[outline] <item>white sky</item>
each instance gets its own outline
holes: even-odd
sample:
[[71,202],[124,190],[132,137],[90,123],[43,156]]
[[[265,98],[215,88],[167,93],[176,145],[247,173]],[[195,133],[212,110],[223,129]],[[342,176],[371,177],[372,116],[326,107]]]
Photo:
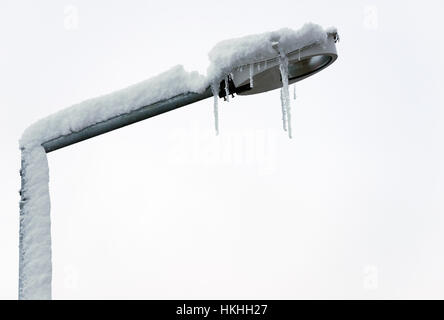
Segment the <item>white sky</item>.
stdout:
[[39,118],[80,101],[121,88],[183,63],[188,70],[206,71],[208,50],[219,40],[286,27],[297,28],[310,21],[326,26],[337,26],[341,36],[338,61],[329,68],[297,85],[298,100],[293,101],[293,141],[281,131],[279,91],[233,99],[228,103],[220,102],[220,137],[213,136],[212,98],[49,154],[53,251],[53,298],[65,298],[289,298],[444,298],[444,143],[442,79],[444,46],[442,39],[442,1],[282,1],[267,4],[259,1],[70,1],[2,1],[0,5],[0,102],[3,114],[0,127],[1,156],[0,213],[0,298],[17,299],[18,267],[18,191],[20,187],[18,139],[25,128]]

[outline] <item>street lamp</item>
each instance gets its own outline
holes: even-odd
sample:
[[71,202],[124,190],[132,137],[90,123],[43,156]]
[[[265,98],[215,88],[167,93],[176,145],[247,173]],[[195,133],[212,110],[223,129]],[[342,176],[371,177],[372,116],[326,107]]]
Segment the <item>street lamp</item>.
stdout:
[[[288,97],[288,85],[304,79],[327,67],[337,59],[336,43],[339,39],[336,31],[320,31],[319,26],[309,25],[298,39],[303,39],[307,44],[290,51],[285,51],[285,43],[274,41],[268,45],[276,51],[273,56],[265,55],[260,59],[249,58],[248,63],[234,66],[221,78],[211,79],[200,92],[184,91],[136,108],[131,109],[127,112],[119,113],[74,129],[70,122],[58,134],[42,135],[44,138],[37,138],[35,132],[30,133],[21,141],[22,163],[21,169],[19,263],[19,299],[50,299],[52,270],[49,204],[48,169],[46,154],[67,146],[181,107],[214,96],[216,104],[218,96],[228,99],[231,94],[245,95],[256,94],[276,89],[282,88],[284,130],[290,125],[288,103],[285,110],[284,102]],[[57,122],[63,120],[55,116],[47,119],[42,128],[61,127]],[[305,39],[312,34],[316,35],[311,42]]]

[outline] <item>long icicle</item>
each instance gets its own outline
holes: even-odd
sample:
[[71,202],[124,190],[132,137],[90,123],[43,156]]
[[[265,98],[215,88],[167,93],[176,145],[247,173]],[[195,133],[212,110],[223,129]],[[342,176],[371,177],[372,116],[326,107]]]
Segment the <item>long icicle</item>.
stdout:
[[229,101],[229,94],[230,96],[229,87],[229,79],[228,75],[226,76],[225,77],[225,89],[226,99],[228,103]]
[[254,68],[254,64],[250,64],[249,68],[250,84],[250,88],[253,88],[253,78]]
[[220,134],[219,133],[219,125],[218,106],[218,88],[216,84],[212,84],[211,86],[212,94],[213,92],[214,103],[213,108],[214,118],[214,122],[216,135]]
[[290,100],[289,94],[288,77],[288,60],[287,56],[283,52],[279,50],[279,63],[280,63],[279,67],[281,75],[282,83],[282,100],[283,104],[282,107],[285,108],[287,128],[287,131],[290,139],[291,137],[292,139],[291,121]]
[[281,87],[280,92],[280,96],[282,111],[282,117],[283,127],[284,131],[287,131],[287,126],[286,111],[284,105],[283,95],[283,91]]

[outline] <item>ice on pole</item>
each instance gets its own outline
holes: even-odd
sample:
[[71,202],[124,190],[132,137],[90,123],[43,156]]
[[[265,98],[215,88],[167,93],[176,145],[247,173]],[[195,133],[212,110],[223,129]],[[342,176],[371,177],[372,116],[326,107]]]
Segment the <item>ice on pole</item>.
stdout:
[[226,99],[228,103],[229,101],[229,93],[230,95],[229,88],[229,79],[228,75],[226,75],[224,80],[225,82],[225,89]]
[[219,133],[219,125],[218,106],[218,87],[216,84],[212,84],[211,87],[212,92],[213,94],[213,98],[214,102],[213,107],[214,120],[215,130],[216,135],[220,134]]
[[284,100],[283,95],[283,90],[281,87],[280,92],[281,110],[283,126],[283,130],[286,131],[287,131],[287,123],[286,112]]
[[283,123],[283,127],[288,133],[289,138],[292,138],[291,123],[290,97],[289,94],[288,69],[288,59],[285,53],[280,47],[279,42],[274,42],[272,45],[278,54],[280,75],[281,73],[282,86],[280,94],[281,94],[281,106]]
[[286,111],[285,112],[286,125],[289,138],[292,138],[291,119],[290,99],[289,97],[288,74],[288,60],[285,54],[280,54],[279,58],[280,62],[280,67],[279,65],[283,85],[282,90],[282,100],[283,104],[282,108]]
[[253,88],[254,83],[253,82],[254,68],[254,64],[250,64],[249,69],[249,82],[250,88]]

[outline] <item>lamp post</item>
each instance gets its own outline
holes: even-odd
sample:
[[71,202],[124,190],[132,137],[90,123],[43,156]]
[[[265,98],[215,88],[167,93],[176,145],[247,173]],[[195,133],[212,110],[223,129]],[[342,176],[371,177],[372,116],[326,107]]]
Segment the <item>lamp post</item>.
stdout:
[[[22,147],[21,183],[19,257],[19,299],[51,299],[51,279],[52,273],[49,204],[49,196],[46,154],[59,149],[163,113],[173,110],[216,95],[228,98],[229,94],[247,95],[261,93],[300,81],[322,70],[338,59],[335,44],[338,40],[337,32],[328,33],[327,41],[320,43],[315,43],[286,54],[286,58],[288,62],[287,79],[282,79],[281,61],[278,52],[274,58],[261,61],[254,61],[247,65],[235,67],[215,90],[210,86],[200,93],[187,92],[181,93],[168,99],[159,101],[87,126],[82,129],[44,141],[36,148],[29,149]],[[44,188],[35,193],[35,181],[46,179]],[[45,167],[36,168],[36,164],[29,159],[42,159]],[[40,217],[34,217],[33,211],[43,212]]]

